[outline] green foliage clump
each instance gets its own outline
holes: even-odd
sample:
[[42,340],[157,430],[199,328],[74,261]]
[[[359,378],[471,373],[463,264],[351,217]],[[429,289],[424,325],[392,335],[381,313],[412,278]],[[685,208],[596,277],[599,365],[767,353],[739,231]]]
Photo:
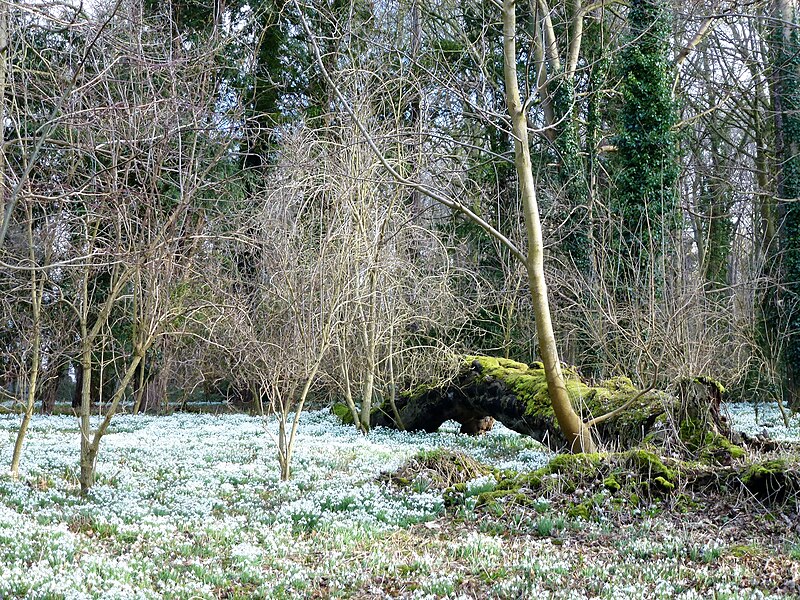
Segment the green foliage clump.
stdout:
[[651,479],[664,490],[670,490],[674,488],[673,482],[677,479],[676,471],[667,467],[659,456],[652,452],[642,449],[637,450],[632,450],[624,454],[627,463],[632,469],[648,479]]
[[742,558],[759,556],[764,553],[764,550],[757,546],[746,544],[731,545],[727,550],[728,554],[736,558]]
[[616,477],[615,474],[611,474],[603,480],[603,486],[607,489],[612,492],[616,492],[620,490],[621,486]]
[[[531,473],[507,474],[499,479],[493,490],[478,495],[478,505],[497,505],[502,502],[526,506],[535,506],[538,498],[543,494],[571,492],[579,488],[601,487],[616,496],[630,499],[627,503],[638,504],[640,496],[651,498],[668,495],[675,489],[680,477],[679,463],[674,467],[668,467],[663,460],[655,454],[645,450],[634,450],[622,453],[562,454],[554,457],[548,465]],[[571,506],[568,515],[588,519],[595,506],[603,504],[597,498],[605,498],[599,493],[594,497]]]
[[349,425],[354,425],[354,420],[352,412],[348,406],[343,403],[338,402],[333,404],[331,408],[331,413],[339,419],[342,424]]
[[663,477],[659,476],[660,477],[655,477],[652,481],[654,485],[655,485],[662,490],[666,492],[674,490],[675,484]]
[[741,447],[734,444],[724,436],[717,432],[710,429],[708,425],[695,419],[687,418],[681,423],[679,435],[681,440],[690,452],[695,453],[700,461],[713,464],[723,464],[743,458],[746,451]]
[[756,490],[763,490],[767,491],[770,488],[774,489],[780,486],[787,470],[789,466],[786,459],[773,459],[771,460],[754,463],[748,467],[740,477],[741,481],[750,488]]
[[548,474],[566,474],[573,478],[594,477],[600,469],[603,455],[596,453],[583,453],[579,454],[561,454],[553,458],[549,464],[544,468]]

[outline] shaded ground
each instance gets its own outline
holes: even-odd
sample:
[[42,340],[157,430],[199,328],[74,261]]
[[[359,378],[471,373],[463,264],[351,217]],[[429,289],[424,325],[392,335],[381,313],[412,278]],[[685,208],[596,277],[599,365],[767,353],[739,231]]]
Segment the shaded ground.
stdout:
[[[728,506],[708,507],[685,513],[648,508],[636,515],[585,521],[564,518],[556,506],[544,507],[538,512],[514,507],[502,515],[477,514],[465,519],[444,518],[396,533],[368,553],[389,552],[396,566],[387,573],[373,570],[371,580],[353,594],[359,597],[412,597],[434,569],[448,574],[436,585],[426,584],[422,587],[436,597],[509,598],[525,597],[584,598],[725,598],[800,597],[800,550],[789,525],[767,513],[747,512]],[[795,546],[787,542],[787,535],[795,539]]]

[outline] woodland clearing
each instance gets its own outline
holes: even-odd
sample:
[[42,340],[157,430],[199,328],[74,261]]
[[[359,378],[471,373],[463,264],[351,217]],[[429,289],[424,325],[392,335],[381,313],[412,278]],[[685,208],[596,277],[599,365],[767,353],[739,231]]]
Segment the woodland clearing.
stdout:
[[[462,503],[446,506],[444,491],[424,473],[402,488],[385,477],[413,463],[413,459],[445,451],[461,452],[490,467],[522,473],[542,467],[554,456],[537,443],[500,426],[481,438],[461,435],[452,421],[435,434],[414,434],[379,428],[365,437],[324,410],[301,416],[294,479],[282,483],[272,438],[277,424],[261,418],[241,415],[178,414],[162,417],[119,415],[105,439],[96,484],[84,498],[77,478],[79,441],[76,419],[64,416],[34,417],[26,444],[26,458],[18,480],[0,478],[0,596],[7,598],[520,598],[759,598],[800,596],[800,522],[792,498],[778,506],[764,506],[741,490],[724,496],[675,493],[666,498],[624,498],[606,489],[578,489],[536,497],[526,506],[498,503],[480,505],[477,498],[494,487],[493,477],[479,476],[466,484]],[[800,441],[798,416],[785,428],[776,407],[761,405],[757,420],[751,405],[728,405],[735,429],[755,434],[768,429],[775,440]],[[10,453],[19,416],[0,416],[0,452]]]

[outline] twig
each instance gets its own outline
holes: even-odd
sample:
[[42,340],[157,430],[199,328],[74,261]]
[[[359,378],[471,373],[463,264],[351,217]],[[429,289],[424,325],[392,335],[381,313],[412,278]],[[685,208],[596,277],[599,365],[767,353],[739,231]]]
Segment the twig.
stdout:
[[640,391],[632,398],[620,407],[618,407],[610,412],[595,418],[585,423],[585,427],[593,427],[617,415],[626,410],[642,397],[653,389],[654,389],[658,375],[658,364],[656,366],[653,379],[648,387]]

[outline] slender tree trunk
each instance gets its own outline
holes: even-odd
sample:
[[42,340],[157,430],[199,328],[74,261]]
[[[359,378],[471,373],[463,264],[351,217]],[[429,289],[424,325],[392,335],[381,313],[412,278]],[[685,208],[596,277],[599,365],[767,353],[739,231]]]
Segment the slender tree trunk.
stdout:
[[248,383],[248,389],[252,398],[252,402],[250,412],[251,416],[262,416],[263,418],[264,413],[263,400],[257,383],[252,381]]
[[[756,179],[759,193],[754,198],[753,220],[758,224],[758,236],[751,260],[762,283],[754,291],[754,342],[758,347],[761,355],[770,365],[769,372],[774,372],[776,366],[775,340],[777,328],[776,278],[777,248],[776,188],[780,170],[771,149],[777,153],[778,133],[773,129],[782,121],[774,108],[780,105],[778,94],[778,70],[774,67],[767,77],[761,77],[754,64],[750,71],[757,84],[751,103],[754,134]],[[760,393],[761,382],[764,377],[764,368],[757,361],[748,370],[748,386]],[[777,49],[773,41],[766,46],[765,52],[775,62]],[[765,40],[770,41],[769,27],[759,33]],[[769,23],[768,14],[759,13],[763,22]]]
[[281,413],[279,430],[280,434],[279,443],[279,456],[281,467],[281,480],[288,481],[291,476],[291,462],[296,439],[296,435],[299,424],[300,417],[311,388],[311,386],[319,370],[327,345],[327,338],[323,345],[323,349],[318,356],[316,361],[305,383],[298,401],[295,407],[294,417],[288,432],[287,429],[289,408],[285,408]]
[[[95,465],[100,443],[108,428],[118,408],[120,402],[132,380],[139,364],[146,349],[137,348],[125,373],[118,383],[114,393],[111,398],[103,420],[92,437],[88,417],[85,423],[85,430],[83,419],[81,429],[82,436],[81,453],[81,489],[84,495],[94,483]],[[85,379],[84,389],[88,386]]]
[[17,479],[23,444],[32,416],[35,404],[36,391],[41,359],[41,328],[40,307],[41,297],[36,279],[36,271],[32,271],[31,278],[32,287],[33,325],[34,331],[32,343],[32,353],[30,371],[25,409],[22,421],[18,430],[13,452],[11,467],[11,476]]
[[75,374],[75,385],[72,394],[71,406],[76,413],[80,414],[82,402],[83,374],[83,365],[81,359],[73,363]]
[[344,350],[342,350],[340,360],[342,373],[344,381],[344,396],[347,406],[358,429],[361,430],[360,416],[353,397],[352,388],[349,370],[349,358]]
[[[418,59],[420,52],[422,35],[421,20],[420,0],[412,0],[411,11],[411,42],[410,53],[412,73],[415,77],[413,81],[413,95],[409,104],[410,110],[409,127],[417,137],[414,140],[409,149],[411,156],[411,175],[416,178],[419,170],[421,142],[421,95],[416,78],[419,63]],[[422,204],[422,196],[418,190],[412,188],[410,199],[411,213],[414,218],[419,218],[424,208]]]
[[287,420],[285,415],[288,409],[284,408],[281,412],[281,416],[279,421],[278,444],[278,453],[281,481],[287,481],[291,478],[290,463],[290,457],[287,449],[286,430]]
[[145,381],[146,361],[143,359],[139,364],[137,371],[137,375],[134,387],[134,404],[132,412],[135,416],[140,413],[142,401],[145,391]]
[[[41,365],[41,308],[44,291],[45,274],[38,275],[35,269],[30,271],[30,297],[32,310],[33,336],[31,351],[31,361],[25,407],[23,418],[18,430],[13,452],[11,466],[11,474],[14,478],[18,477],[19,467],[24,439],[34,410],[38,378]],[[27,230],[29,249],[29,259],[32,266],[36,264],[33,233],[33,214],[29,209],[27,223]],[[5,9],[1,9],[0,22],[4,19]]]
[[49,415],[53,413],[55,406],[59,387],[65,372],[63,364],[56,367],[52,367],[52,375],[47,378],[42,384],[39,395],[41,402],[41,410],[42,414]]
[[512,132],[514,136],[515,160],[528,240],[528,252],[526,265],[531,291],[536,322],[539,351],[546,373],[548,391],[559,426],[567,439],[572,451],[595,451],[595,446],[590,432],[574,409],[562,373],[552,325],[543,264],[543,241],[535,187],[533,180],[525,108],[521,102],[516,68],[516,20],[514,0],[503,0],[504,59],[504,73],[508,111],[512,121]]
[[389,333],[389,347],[388,362],[389,380],[388,399],[396,425],[401,430],[405,430],[404,424],[398,410],[396,401],[397,389],[394,365],[394,343],[393,326],[391,326]]
[[376,369],[377,339],[377,277],[376,266],[372,267],[369,273],[369,307],[367,321],[364,325],[365,346],[367,355],[366,376],[363,392],[360,417],[361,429],[366,432],[370,430],[370,416],[374,391]]
[[[724,148],[727,132],[722,133],[725,125],[719,122],[716,111],[709,115],[711,126],[709,133],[711,148],[711,161],[712,171],[705,179],[705,185],[701,192],[701,203],[700,208],[705,217],[705,235],[698,245],[701,259],[701,268],[705,281],[705,290],[708,297],[715,301],[725,301],[729,296],[729,262],[733,239],[733,224],[730,214],[731,197],[730,184],[722,177],[731,169]],[[708,84],[708,106],[717,106],[718,99],[714,84]],[[702,57],[704,66],[707,72],[711,72],[708,52],[702,51]]]
[[91,350],[91,344],[87,339],[85,321],[81,325],[83,342],[81,356],[82,377],[81,382],[81,401],[79,418],[81,442],[80,449],[80,474],[79,479],[83,495],[94,485],[94,459],[91,453],[91,425],[90,420],[92,367]]
[[797,57],[800,41],[797,30],[798,24],[798,0],[777,0],[775,4],[775,18],[780,28],[777,32],[775,43],[777,47],[775,70],[777,79],[774,91],[776,150],[780,167],[778,174],[779,222],[778,240],[780,249],[780,284],[778,300],[778,318],[786,333],[782,332],[780,359],[783,383],[783,398],[794,408],[800,407],[800,205],[796,202],[800,194],[800,118],[797,113],[800,108],[800,62]]

